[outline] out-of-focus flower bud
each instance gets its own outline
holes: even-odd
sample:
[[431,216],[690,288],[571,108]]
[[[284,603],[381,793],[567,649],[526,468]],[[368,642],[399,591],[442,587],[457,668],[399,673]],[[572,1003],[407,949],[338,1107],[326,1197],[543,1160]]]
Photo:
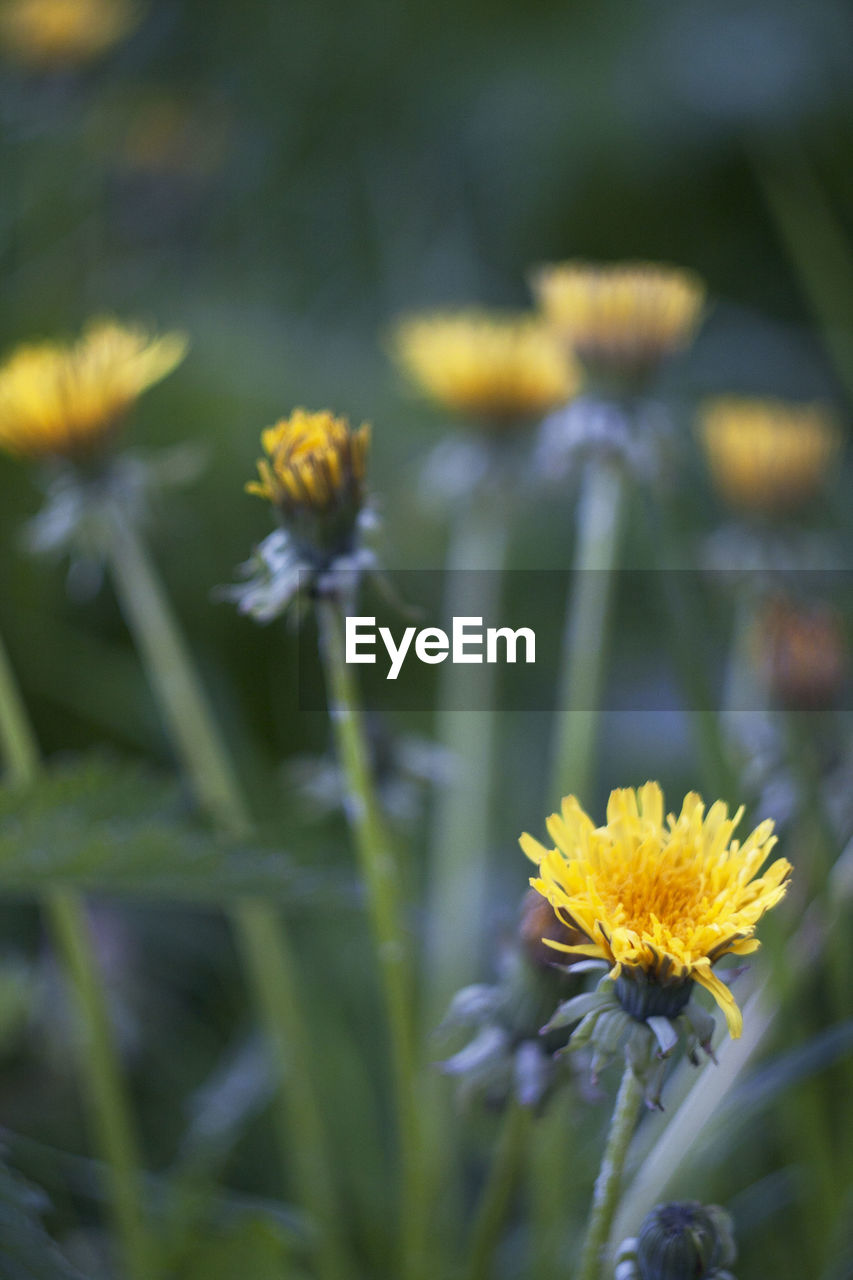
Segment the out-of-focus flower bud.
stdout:
[[618,1252],[614,1280],[735,1280],[727,1267],[735,1261],[736,1253],[730,1216],[717,1205],[706,1206],[696,1202],[675,1202],[658,1206],[647,1215],[637,1237],[625,1241]]
[[775,703],[794,710],[824,710],[836,704],[846,676],[847,651],[840,619],[832,608],[823,604],[802,605],[777,597],[766,608],[756,624],[754,638],[758,651],[758,663],[765,676],[770,697]]

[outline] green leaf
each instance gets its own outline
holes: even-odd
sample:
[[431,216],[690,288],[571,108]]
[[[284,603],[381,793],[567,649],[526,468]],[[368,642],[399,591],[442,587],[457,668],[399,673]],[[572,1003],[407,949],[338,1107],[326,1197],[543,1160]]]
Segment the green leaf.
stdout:
[[41,1215],[49,1205],[44,1193],[22,1179],[3,1164],[0,1164],[0,1274],[3,1280],[83,1280],[82,1276],[64,1259],[55,1243],[43,1228]]
[[[188,812],[177,785],[132,762],[95,755],[62,760],[27,788],[0,788],[0,895],[36,895],[53,884],[69,885],[86,892],[112,894],[140,894],[171,899],[186,898],[225,906],[239,896],[261,896],[291,905],[351,906],[354,897],[338,875],[333,883],[320,869],[301,867],[276,843],[239,844],[211,833]],[[301,849],[314,833],[299,832]]]

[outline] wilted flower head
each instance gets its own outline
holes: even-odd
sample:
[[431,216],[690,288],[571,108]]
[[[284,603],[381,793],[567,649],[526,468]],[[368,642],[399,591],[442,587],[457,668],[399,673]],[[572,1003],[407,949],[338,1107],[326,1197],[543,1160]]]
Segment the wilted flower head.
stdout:
[[0,448],[26,458],[66,458],[78,462],[97,456],[121,424],[124,417],[143,391],[169,374],[184,357],[188,345],[185,335],[174,332],[155,337],[141,328],[124,326],[109,319],[92,322],[74,344],[43,343],[20,346],[0,368]]
[[140,15],[139,5],[132,0],[0,0],[0,42],[6,53],[24,65],[41,70],[50,70],[87,64],[105,53],[128,35],[137,26]]
[[696,275],[680,269],[648,263],[628,263],[600,265],[573,261],[541,267],[532,274],[532,285],[544,317],[554,332],[581,362],[590,376],[620,383],[637,383],[655,371],[661,361],[689,344],[699,323],[706,289]]
[[730,818],[726,804],[717,801],[707,812],[699,795],[687,794],[680,814],[664,816],[664,798],[658,783],[647,783],[641,788],[612,791],[608,804],[606,825],[597,829],[572,795],[564,800],[561,815],[552,815],[547,825],[555,847],[548,850],[526,833],[521,838],[522,849],[540,870],[530,883],[545,897],[567,927],[581,930],[586,943],[548,942],[554,950],[606,960],[620,1005],[633,1019],[674,1018],[686,1007],[694,982],[707,989],[723,1010],[732,1036],[740,1036],[743,1018],[728,987],[711,968],[725,954],[744,955],[759,947],[754,930],[761,916],[784,896],[791,865],[778,858],[762,875],[758,875],[774,845],[772,820],[763,822],[741,843],[732,838],[743,809]]
[[578,929],[569,929],[557,915],[546,899],[530,888],[522,899],[518,936],[528,960],[539,968],[551,969],[559,959],[552,947],[552,942],[577,943],[585,941],[584,935]]
[[818,710],[828,708],[836,702],[845,680],[847,663],[847,648],[840,617],[830,606],[820,603],[798,603],[780,596],[769,601],[756,620],[753,637],[758,665],[764,674],[769,692],[775,703],[797,710]]
[[735,507],[764,514],[783,514],[803,504],[818,493],[839,450],[841,439],[840,427],[830,410],[820,404],[793,404],[773,399],[720,398],[706,404],[700,416],[700,434],[714,483],[723,498]]
[[123,177],[147,179],[201,180],[210,177],[220,169],[227,158],[232,142],[232,120],[219,103],[204,99],[190,98],[159,89],[140,100],[128,122],[128,128],[116,157]]
[[619,1249],[614,1280],[734,1280],[727,1268],[734,1262],[736,1255],[731,1219],[721,1207],[689,1201],[669,1203],[655,1207],[644,1219],[638,1236],[625,1241]]
[[562,1028],[543,1034],[543,1023],[551,1016],[555,1003],[573,987],[572,966],[559,965],[556,953],[541,944],[542,937],[574,942],[582,935],[565,927],[545,900],[530,890],[523,899],[517,936],[505,945],[499,957],[498,980],[492,985],[480,984],[464,988],[455,995],[441,1029],[471,1028],[475,1035],[464,1047],[440,1065],[443,1071],[457,1080],[460,1101],[480,1100],[493,1107],[502,1107],[512,1095],[524,1106],[538,1107],[559,1083],[565,1067],[554,1055],[567,1041],[569,1033]]
[[413,316],[400,321],[394,335],[393,348],[397,361],[419,390],[441,407],[488,428],[509,427],[538,418],[576,393],[579,375],[547,329],[536,317],[473,310]]

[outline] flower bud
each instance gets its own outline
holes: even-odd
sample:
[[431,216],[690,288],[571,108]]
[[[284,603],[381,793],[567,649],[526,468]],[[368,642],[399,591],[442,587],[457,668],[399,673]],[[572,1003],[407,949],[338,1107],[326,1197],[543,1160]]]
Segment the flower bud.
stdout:
[[721,1277],[736,1255],[730,1217],[718,1206],[705,1206],[697,1202],[675,1202],[657,1207],[648,1214],[641,1227],[636,1244],[636,1263],[638,1280],[710,1280]]
[[534,889],[530,889],[522,900],[518,935],[528,959],[538,968],[550,968],[562,960],[571,962],[574,957],[562,955],[546,944],[545,939],[566,944],[577,944],[585,941],[585,937],[579,930],[571,929],[558,918],[551,904]]
[[755,638],[759,649],[758,660],[764,671],[769,693],[774,703],[793,710],[825,710],[835,705],[845,681],[847,652],[840,620],[832,609],[824,605],[800,605],[784,599],[775,599],[757,622]]
[[350,552],[356,527],[364,501],[364,485],[370,430],[367,423],[353,431],[346,419],[337,417],[327,411],[313,413],[296,408],[290,416],[262,432],[261,441],[265,456],[257,463],[259,479],[248,484],[247,491],[269,500],[276,509],[285,528],[302,550],[322,560]]

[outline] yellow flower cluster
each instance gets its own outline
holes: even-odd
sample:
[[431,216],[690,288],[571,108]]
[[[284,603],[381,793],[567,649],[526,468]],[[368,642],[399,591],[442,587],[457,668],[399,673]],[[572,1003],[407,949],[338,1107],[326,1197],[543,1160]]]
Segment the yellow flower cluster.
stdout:
[[606,826],[596,828],[574,797],[565,798],[560,815],[552,815],[547,825],[555,847],[549,850],[525,832],[520,847],[540,870],[530,884],[550,902],[560,920],[568,927],[581,930],[587,940],[579,944],[548,941],[547,945],[570,954],[604,958],[611,966],[611,978],[638,972],[663,987],[693,981],[708,989],[725,1014],[732,1037],[741,1035],[742,1017],[728,986],[712,972],[712,965],[725,954],[744,955],[759,947],[754,931],[760,917],[783,897],[791,868],[786,859],[777,859],[762,875],[758,875],[775,843],[772,821],[762,822],[742,844],[732,838],[743,809],[730,818],[726,804],[717,801],[708,811],[696,793],[686,795],[680,815],[664,815],[664,797],[657,782],[639,788],[612,791],[608,805]]
[[568,400],[578,389],[578,374],[556,340],[536,317],[472,310],[460,312],[426,314],[403,319],[397,326],[392,347],[399,363],[418,388],[441,407],[490,427],[510,426],[536,418]]
[[74,344],[43,343],[20,346],[0,368],[0,447],[11,453],[30,458],[63,457],[78,461],[96,454],[103,447],[141,393],[173,370],[185,356],[188,343],[184,335],[174,332],[155,337],[138,327],[127,327],[109,320],[94,321]]
[[370,435],[370,424],[364,423],[356,430],[351,429],[346,418],[335,417],[330,411],[310,412],[297,407],[288,418],[263,431],[261,441],[265,456],[258,461],[259,480],[247,484],[246,491],[261,496],[283,509],[302,509],[324,514],[343,504],[359,506],[362,500]]
[[105,53],[131,32],[139,22],[139,6],[132,0],[0,0],[0,42],[7,54],[24,65],[43,70],[67,66],[85,65]]
[[817,404],[790,404],[773,400],[737,398],[721,398],[707,404],[700,417],[700,433],[713,480],[722,497],[734,506],[769,513],[781,513],[796,507],[814,496],[819,490],[840,447],[841,435],[838,423],[826,408]]
[[650,263],[599,265],[571,261],[542,267],[532,275],[532,285],[543,315],[555,333],[590,371],[632,375],[646,371],[691,342],[704,305],[705,291],[701,280],[690,272]]

